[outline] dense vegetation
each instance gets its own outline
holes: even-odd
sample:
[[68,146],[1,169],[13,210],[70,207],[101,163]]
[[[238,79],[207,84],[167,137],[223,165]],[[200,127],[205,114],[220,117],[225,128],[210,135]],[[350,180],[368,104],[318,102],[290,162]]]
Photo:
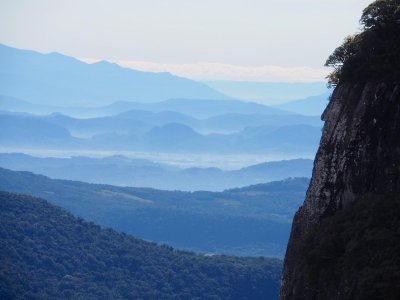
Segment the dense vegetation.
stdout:
[[7,299],[276,299],[281,268],[281,261],[263,258],[239,258],[224,256],[214,256],[210,257],[176,250],[166,246],[160,246],[86,222],[73,216],[65,211],[49,204],[44,200],[21,195],[0,192],[0,243],[1,247],[0,266],[0,299]]
[[90,184],[75,181],[57,180],[27,172],[15,172],[0,168],[0,190],[27,194],[43,198],[89,221],[148,240],[198,252],[242,255],[283,257],[290,231],[292,216],[304,198],[309,179],[301,178],[252,186],[241,189],[227,190],[221,193],[165,191],[146,188],[117,187],[108,185]]
[[[298,274],[298,281],[311,289],[315,299],[352,299],[356,300],[373,299],[399,299],[400,293],[400,200],[399,196],[385,197],[374,195],[368,195],[355,201],[334,215],[323,220],[320,226],[308,233],[302,240],[302,248],[300,258],[303,272]],[[342,291],[339,296],[336,291]]]
[[360,22],[363,26],[361,32],[352,36],[347,37],[342,45],[336,49],[326,62],[326,66],[330,66],[335,69],[328,77],[330,85],[336,85],[347,80],[374,80],[378,79],[388,81],[395,80],[400,77],[400,0],[377,0],[364,9]]

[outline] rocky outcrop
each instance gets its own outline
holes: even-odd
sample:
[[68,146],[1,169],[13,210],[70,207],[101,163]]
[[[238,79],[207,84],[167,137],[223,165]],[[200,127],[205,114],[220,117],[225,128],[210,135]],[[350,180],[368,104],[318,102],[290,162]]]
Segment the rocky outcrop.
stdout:
[[[295,215],[294,221],[285,259],[280,296],[280,300],[293,299],[320,299],[317,295],[318,286],[313,286],[302,277],[304,262],[300,249],[303,238],[312,230],[318,227],[323,220],[346,208],[351,203],[362,196],[369,194],[392,197],[400,197],[400,171],[400,81],[398,82],[347,82],[336,87],[322,118],[325,122],[320,146],[315,160],[312,179],[304,203]],[[339,290],[336,299],[341,299]]]

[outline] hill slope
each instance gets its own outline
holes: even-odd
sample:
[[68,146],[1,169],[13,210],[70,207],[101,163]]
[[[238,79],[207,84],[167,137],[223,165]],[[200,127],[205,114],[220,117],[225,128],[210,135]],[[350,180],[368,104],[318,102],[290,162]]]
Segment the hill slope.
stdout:
[[0,259],[0,298],[5,299],[21,298],[32,299],[219,299],[277,299],[281,261],[261,258],[207,257],[186,252],[176,251],[169,247],[152,244],[84,221],[40,199],[19,195],[0,192],[0,241],[2,249]]
[[146,188],[135,188],[83,183],[75,181],[57,180],[27,172],[14,172],[0,168],[0,190],[27,194],[43,198],[87,220],[142,238],[160,243],[165,243],[181,249],[188,249],[206,253],[218,253],[242,255],[282,257],[288,239],[292,216],[304,197],[309,180],[305,178],[293,179],[220,192],[193,192],[165,191]]

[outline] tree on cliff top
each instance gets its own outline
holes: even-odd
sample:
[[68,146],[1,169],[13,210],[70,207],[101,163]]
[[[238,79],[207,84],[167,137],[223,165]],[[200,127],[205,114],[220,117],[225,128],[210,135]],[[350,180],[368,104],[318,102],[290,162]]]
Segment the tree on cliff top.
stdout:
[[377,79],[375,78],[388,79],[399,78],[400,62],[400,0],[377,0],[364,9],[360,21],[362,25],[362,30],[360,33],[347,37],[341,46],[335,49],[326,61],[325,66],[333,67],[333,71],[327,77],[329,85],[334,86],[347,80],[355,79],[362,80]]

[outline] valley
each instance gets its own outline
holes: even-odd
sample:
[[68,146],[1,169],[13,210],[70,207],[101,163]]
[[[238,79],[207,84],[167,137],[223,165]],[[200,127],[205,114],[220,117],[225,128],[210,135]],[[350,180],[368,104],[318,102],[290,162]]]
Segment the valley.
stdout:
[[0,190],[30,195],[46,199],[51,203],[62,207],[75,215],[100,225],[144,239],[182,249],[205,253],[225,254],[247,256],[265,256],[282,258],[290,231],[292,217],[303,199],[309,182],[308,178],[297,178],[217,192],[198,191],[194,192],[170,191],[147,188],[122,187],[100,184],[92,184],[68,180],[57,180],[27,172],[0,169]]
[[75,1],[27,1],[1,0],[0,5],[0,200],[0,300],[26,299],[251,300],[398,300],[400,293],[400,80],[400,0],[318,1],[227,1]]

